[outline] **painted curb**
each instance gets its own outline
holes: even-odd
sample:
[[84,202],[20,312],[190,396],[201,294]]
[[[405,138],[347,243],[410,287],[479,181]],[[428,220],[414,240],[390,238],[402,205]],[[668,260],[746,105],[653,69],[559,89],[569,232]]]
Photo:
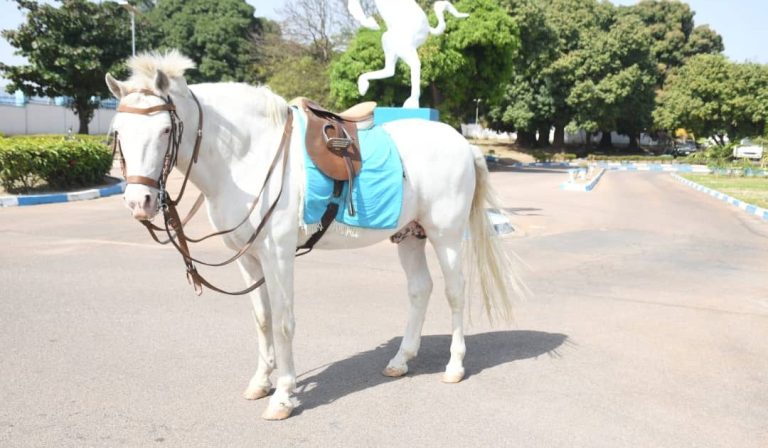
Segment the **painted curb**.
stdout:
[[716,198],[724,201],[738,208],[747,213],[758,217],[768,221],[768,209],[764,209],[732,197],[716,190],[704,186],[673,173],[672,176],[679,181],[688,186],[698,191],[706,193]]
[[638,163],[597,162],[597,165],[603,168],[614,171],[637,171],[660,172],[673,172],[696,173],[709,173],[712,171],[707,166],[701,165],[679,164]]
[[116,184],[100,188],[67,193],[57,193],[37,195],[30,195],[8,196],[0,197],[0,207],[28,206],[78,201],[94,199],[120,194],[124,192],[126,185],[125,180]]
[[[661,172],[711,173],[711,169],[704,165],[676,164],[642,163],[629,163],[596,161],[592,161],[588,164],[613,171],[638,171]],[[508,166],[520,168],[534,167],[539,168],[572,168],[584,163],[583,160],[578,162],[542,162],[516,163]],[[491,163],[498,163],[498,157],[489,155],[485,159]]]
[[587,184],[578,184],[571,182],[565,182],[560,185],[561,190],[571,191],[588,192],[593,190],[602,177],[606,171],[606,168],[601,168],[600,172]]

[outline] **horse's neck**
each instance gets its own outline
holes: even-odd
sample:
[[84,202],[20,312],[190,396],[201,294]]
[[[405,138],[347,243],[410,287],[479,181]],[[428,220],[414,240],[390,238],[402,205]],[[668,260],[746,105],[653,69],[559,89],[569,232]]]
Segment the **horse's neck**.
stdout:
[[[225,107],[221,107],[221,103],[208,92],[197,93],[203,112],[202,140],[197,161],[191,168],[189,180],[208,198],[212,198],[235,191],[247,194],[253,187],[263,167],[269,166],[271,156],[279,143],[273,143],[282,132],[282,124],[278,126],[269,123],[261,117],[251,116],[244,112],[243,98],[232,102]],[[183,144],[184,149],[179,153],[178,168],[183,174],[191,162],[198,122],[198,107],[191,98],[184,98],[183,118],[185,125]],[[251,176],[242,176],[246,172],[251,172]]]

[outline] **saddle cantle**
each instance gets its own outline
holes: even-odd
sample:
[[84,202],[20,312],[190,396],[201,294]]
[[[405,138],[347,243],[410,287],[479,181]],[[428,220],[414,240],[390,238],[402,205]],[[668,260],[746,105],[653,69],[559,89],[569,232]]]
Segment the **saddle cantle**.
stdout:
[[306,98],[298,98],[290,102],[302,108],[307,117],[306,139],[306,147],[308,155],[322,173],[337,181],[348,181],[348,195],[350,215],[354,216],[355,212],[352,203],[352,190],[355,178],[362,168],[362,162],[357,131],[359,123],[371,121],[376,103],[372,102],[361,103],[341,113],[336,113],[329,111],[318,104]]

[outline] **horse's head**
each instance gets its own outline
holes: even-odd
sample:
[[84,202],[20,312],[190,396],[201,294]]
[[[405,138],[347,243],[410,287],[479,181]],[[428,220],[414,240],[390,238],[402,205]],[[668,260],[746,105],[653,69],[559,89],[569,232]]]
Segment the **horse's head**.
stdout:
[[120,101],[112,126],[115,149],[121,159],[123,173],[126,177],[127,185],[124,196],[125,205],[132,211],[133,217],[139,220],[150,220],[158,213],[160,204],[159,196],[164,190],[169,172],[174,167],[183,131],[183,125],[177,114],[172,98],[176,96],[187,97],[189,93],[183,74],[186,69],[194,67],[192,61],[174,51],[163,55],[140,55],[129,60],[128,65],[132,71],[131,79],[120,82],[107,73],[106,82],[110,91]]

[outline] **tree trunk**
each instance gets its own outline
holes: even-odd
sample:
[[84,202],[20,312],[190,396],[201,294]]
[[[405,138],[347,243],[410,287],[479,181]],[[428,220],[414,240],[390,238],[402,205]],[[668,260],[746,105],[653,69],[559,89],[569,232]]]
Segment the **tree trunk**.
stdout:
[[533,132],[518,130],[517,133],[517,143],[520,147],[527,148],[532,148],[536,140],[535,135]]
[[430,108],[436,108],[442,101],[442,95],[440,91],[435,83],[430,83],[429,87],[431,95],[431,99]]
[[88,98],[81,100],[75,97],[73,106],[74,112],[77,116],[79,121],[79,127],[78,134],[89,134],[89,123],[93,117],[94,111],[94,106],[90,102]]
[[588,152],[592,150],[592,132],[585,132],[585,137],[586,135],[585,141],[586,149]]
[[720,134],[719,134],[715,136],[715,141],[721,146],[725,146],[724,135]]
[[599,148],[602,149],[609,149],[613,148],[612,143],[612,136],[610,131],[606,132],[607,131],[602,131],[601,134],[602,134],[600,143],[599,144]]
[[629,146],[628,148],[631,149],[636,150],[634,149],[639,149],[639,137],[636,133],[632,133],[628,136],[630,137]]
[[546,147],[550,146],[549,137],[551,127],[548,125],[543,125],[538,128],[538,142],[537,142],[540,147]]
[[558,148],[563,149],[565,142],[564,143],[565,126],[556,124],[555,125],[553,140],[552,145]]

